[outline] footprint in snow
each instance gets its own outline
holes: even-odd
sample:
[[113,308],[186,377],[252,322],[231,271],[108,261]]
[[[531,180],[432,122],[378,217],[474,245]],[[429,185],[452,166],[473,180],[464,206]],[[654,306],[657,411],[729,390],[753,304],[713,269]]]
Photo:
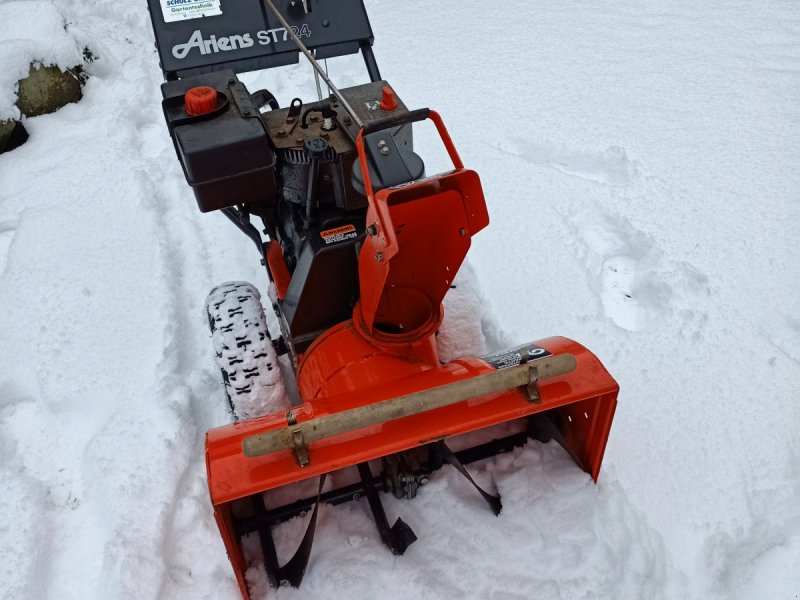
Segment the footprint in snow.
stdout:
[[534,143],[517,139],[512,139],[498,146],[501,150],[518,156],[533,164],[548,167],[569,175],[609,186],[625,186],[639,178],[641,173],[638,162],[629,159],[624,148],[617,146],[611,146],[600,152],[571,149],[562,145],[557,145],[550,142]]
[[[684,326],[696,330],[708,316],[697,308],[697,296],[709,293],[707,277],[687,262],[668,260],[652,238],[636,228],[625,219],[610,212],[596,200],[581,204],[577,211],[574,205],[556,206],[573,233],[569,241],[578,256],[586,265],[591,284],[601,301],[604,314],[618,326],[631,331],[638,331],[649,321],[657,319],[670,312],[685,320]],[[631,185],[642,177],[642,168],[638,162],[629,158],[624,148],[614,145],[600,152],[573,149],[548,142],[538,143],[511,138],[496,147],[531,164],[542,166],[610,188]]]
[[608,214],[602,207],[594,206],[571,219],[580,248],[579,253],[586,263],[593,285],[597,290],[606,316],[619,326],[631,331],[638,331],[645,323],[662,317],[670,311],[691,322],[706,317],[697,310],[697,296],[709,293],[708,278],[687,262],[668,260],[652,238],[634,227],[624,218]]

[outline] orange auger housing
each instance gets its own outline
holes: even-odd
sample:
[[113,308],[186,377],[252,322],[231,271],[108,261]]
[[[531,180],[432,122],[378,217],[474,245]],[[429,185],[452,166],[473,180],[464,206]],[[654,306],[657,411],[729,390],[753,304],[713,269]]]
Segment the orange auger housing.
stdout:
[[[302,404],[285,413],[273,414],[215,429],[207,433],[206,452],[209,487],[217,521],[244,598],[250,598],[245,573],[254,557],[247,556],[241,538],[257,534],[270,581],[299,583],[312,543],[316,508],[298,553],[283,567],[275,554],[270,526],[326,501],[336,503],[359,495],[367,497],[384,541],[398,554],[417,538],[401,520],[390,529],[375,492],[380,486],[375,477],[386,459],[425,448],[422,462],[436,455],[469,476],[463,464],[525,442],[528,436],[558,441],[594,480],[598,475],[616,404],[618,386],[593,354],[576,342],[558,336],[484,357],[464,357],[442,365],[437,353],[435,337],[442,320],[442,301],[467,252],[471,237],[488,224],[487,208],[477,173],[464,168],[439,115],[424,108],[362,129],[356,142],[368,200],[367,231],[357,262],[361,295],[351,318],[320,335],[300,357],[296,377]],[[373,192],[364,144],[381,142],[368,134],[427,118],[432,119],[452,159],[454,171]],[[334,489],[323,492],[322,480],[317,493],[272,505],[268,491],[334,473]],[[468,448],[461,436],[479,430],[489,431],[489,441]],[[500,499],[479,489],[496,513]],[[438,466],[434,460],[421,468]]]

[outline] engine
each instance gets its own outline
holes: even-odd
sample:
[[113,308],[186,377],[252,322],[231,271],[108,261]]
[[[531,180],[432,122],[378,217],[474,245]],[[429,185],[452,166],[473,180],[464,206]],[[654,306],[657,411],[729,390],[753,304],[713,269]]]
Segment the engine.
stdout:
[[[263,89],[251,94],[230,69],[167,82],[162,87],[165,118],[188,183],[192,186],[201,212],[220,210],[256,242],[278,291],[276,310],[293,354],[303,352],[318,335],[335,324],[349,319],[359,294],[357,257],[367,224],[364,179],[354,145],[360,128],[335,96],[308,103],[297,97],[283,109],[269,91]],[[366,137],[366,151],[373,190],[401,185],[424,177],[424,162],[413,152],[412,125],[404,125]],[[384,80],[338,90],[363,125],[408,113],[408,109]],[[251,216],[261,220],[260,229],[251,224]]]

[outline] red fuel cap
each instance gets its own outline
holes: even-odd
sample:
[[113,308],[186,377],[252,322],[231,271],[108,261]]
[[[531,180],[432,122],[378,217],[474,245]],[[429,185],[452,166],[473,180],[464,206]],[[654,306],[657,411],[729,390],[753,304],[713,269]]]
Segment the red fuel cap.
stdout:
[[398,106],[393,90],[387,86],[383,86],[383,92],[382,99],[380,105],[381,110],[387,111],[391,111],[395,110]]
[[192,88],[185,93],[184,99],[186,111],[189,115],[195,116],[207,114],[217,109],[217,92],[214,88],[206,86],[201,86]]

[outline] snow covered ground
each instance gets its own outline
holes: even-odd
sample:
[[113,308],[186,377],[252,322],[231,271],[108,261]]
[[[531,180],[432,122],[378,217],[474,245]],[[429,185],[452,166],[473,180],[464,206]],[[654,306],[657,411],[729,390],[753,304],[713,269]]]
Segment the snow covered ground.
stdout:
[[[535,444],[484,464],[477,478],[502,492],[504,511],[495,519],[453,470],[442,469],[413,503],[386,499],[387,511],[408,521],[421,538],[400,558],[383,548],[363,502],[322,510],[309,573],[301,588],[265,593],[278,598],[385,597],[454,598],[797,598],[800,594],[800,139],[800,5],[793,1],[684,2],[444,2],[369,0],[379,65],[407,104],[440,110],[467,164],[481,173],[493,224],[476,238],[470,257],[483,299],[483,322],[489,347],[559,334],[577,339],[597,353],[622,386],[601,480],[596,486],[557,446]],[[0,161],[0,597],[17,599],[238,598],[238,592],[208,506],[204,475],[203,433],[229,419],[212,357],[201,304],[213,285],[233,278],[265,283],[250,242],[218,214],[200,215],[180,170],[161,116],[158,63],[144,3],[22,0],[0,4],[0,81],[11,80],[29,58],[67,60],[86,45],[96,55],[81,103],[24,122],[32,138]],[[278,79],[274,72],[255,76],[285,104],[299,90],[312,97],[312,72],[303,64]],[[358,58],[331,60],[332,77],[343,87],[364,80]],[[279,552],[287,555],[305,525],[299,518],[278,530]],[[438,152],[436,140],[420,129],[417,150],[428,159]],[[15,117],[5,88],[0,91],[0,119]],[[69,26],[47,34],[54,10]]]

